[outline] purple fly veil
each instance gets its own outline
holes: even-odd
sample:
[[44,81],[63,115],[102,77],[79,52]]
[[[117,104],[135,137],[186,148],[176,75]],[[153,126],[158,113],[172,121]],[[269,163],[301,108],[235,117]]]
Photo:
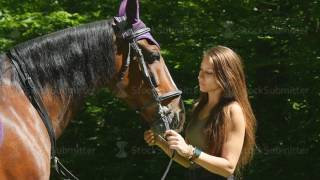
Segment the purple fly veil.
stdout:
[[[130,23],[132,23],[132,27],[134,31],[138,30],[142,28],[145,28],[146,26],[143,22],[139,17],[139,10],[140,12],[139,4],[139,0],[122,0],[122,2],[121,2],[118,14],[119,16],[123,16],[126,15]],[[152,36],[150,33],[146,33],[137,37],[137,40],[145,39],[152,43],[156,45],[160,48],[159,44],[158,43]]]

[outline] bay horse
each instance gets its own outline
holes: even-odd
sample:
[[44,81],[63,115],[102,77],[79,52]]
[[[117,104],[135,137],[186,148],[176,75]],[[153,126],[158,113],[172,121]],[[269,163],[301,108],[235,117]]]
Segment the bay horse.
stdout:
[[[169,126],[181,132],[184,121],[184,109],[182,100],[180,95],[172,95],[172,92],[177,92],[178,90],[167,68],[164,60],[160,53],[160,48],[144,38],[135,43],[141,50],[146,63],[140,61],[137,53],[128,53],[133,50],[126,40],[118,37],[114,29],[112,20],[102,20],[62,30],[18,44],[0,56],[0,180],[8,180],[22,179],[27,180],[49,179],[50,175],[52,143],[47,128],[39,111],[30,99],[29,91],[25,86],[16,64],[23,65],[23,73],[27,74],[27,80],[32,80],[34,87],[34,91],[38,93],[50,120],[55,139],[60,136],[74,116],[84,104],[85,97],[97,89],[107,87],[118,97],[124,100],[130,108],[139,109],[142,117],[157,133],[163,133],[163,124],[159,121],[159,106],[165,107],[171,119]],[[154,97],[154,92],[160,97],[167,97],[156,103]],[[146,78],[146,73],[150,75]]]

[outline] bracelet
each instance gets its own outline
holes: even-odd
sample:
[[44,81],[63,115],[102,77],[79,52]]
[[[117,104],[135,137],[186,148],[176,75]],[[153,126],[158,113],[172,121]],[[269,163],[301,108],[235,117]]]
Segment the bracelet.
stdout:
[[188,160],[192,161],[196,160],[195,159],[199,157],[202,152],[201,149],[200,149],[196,147],[195,147],[193,151],[193,155],[192,155],[191,159]]
[[197,158],[199,157],[202,152],[201,149],[197,148],[196,146],[194,152],[194,157]]

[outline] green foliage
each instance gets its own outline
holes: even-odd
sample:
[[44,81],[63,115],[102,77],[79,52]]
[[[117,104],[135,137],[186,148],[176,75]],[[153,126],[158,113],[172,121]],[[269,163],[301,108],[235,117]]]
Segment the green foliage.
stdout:
[[[214,45],[221,44],[236,50],[242,57],[245,69],[250,98],[258,123],[257,139],[258,147],[255,159],[245,173],[245,179],[320,179],[317,171],[320,167],[319,159],[320,123],[319,111],[320,99],[320,56],[319,45],[320,1],[276,1],[244,0],[240,1],[196,0],[175,1],[161,0],[141,0],[141,17],[152,30],[153,35],[161,44],[163,56],[178,87],[184,91],[184,101],[188,110],[198,95],[197,74],[203,50]],[[71,124],[59,142],[62,158],[75,173],[84,179],[159,179],[169,159],[160,151],[147,147],[143,141],[143,131],[147,128],[140,119],[120,101],[116,99],[105,89],[89,98],[84,109]],[[60,0],[53,1],[33,0],[26,1],[8,0],[0,0],[0,53],[16,44],[54,31],[84,23],[112,17],[117,13],[119,1],[103,0],[90,1]],[[176,164],[169,174],[169,179],[182,179],[184,169]],[[123,158],[117,156],[121,142],[127,143],[125,149],[127,156]]]
[[56,11],[48,14],[41,12],[28,12],[21,14],[12,14],[9,10],[0,11],[0,38],[1,46],[0,52],[9,48],[16,43],[22,42],[24,41],[62,29],[73,26],[78,25],[81,23],[85,22],[86,18],[85,16],[81,16],[77,13],[71,14],[65,11]]

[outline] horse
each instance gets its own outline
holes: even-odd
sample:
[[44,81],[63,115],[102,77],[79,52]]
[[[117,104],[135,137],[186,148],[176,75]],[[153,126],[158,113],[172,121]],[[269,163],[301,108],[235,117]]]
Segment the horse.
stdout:
[[[145,39],[134,40],[130,43],[124,38],[117,35],[113,19],[103,20],[68,28],[21,43],[13,47],[0,57],[0,179],[4,180],[25,179],[23,180],[49,179],[50,175],[52,153],[52,139],[59,138],[71,120],[85,103],[85,98],[99,88],[109,88],[115,96],[126,102],[130,108],[137,109],[140,113],[143,120],[151,126],[157,133],[162,134],[165,130],[164,126],[181,131],[184,123],[185,114],[182,99],[178,89],[173,80],[157,45]],[[52,132],[50,133],[44,119],[50,119],[48,123],[52,125]],[[165,115],[170,120],[166,124],[159,120]],[[32,82],[31,87],[26,87],[25,82]],[[42,106],[36,106],[37,100],[41,102]],[[159,110],[166,112],[161,114]],[[38,98],[33,98],[37,94]],[[42,114],[47,114],[47,118]]]

